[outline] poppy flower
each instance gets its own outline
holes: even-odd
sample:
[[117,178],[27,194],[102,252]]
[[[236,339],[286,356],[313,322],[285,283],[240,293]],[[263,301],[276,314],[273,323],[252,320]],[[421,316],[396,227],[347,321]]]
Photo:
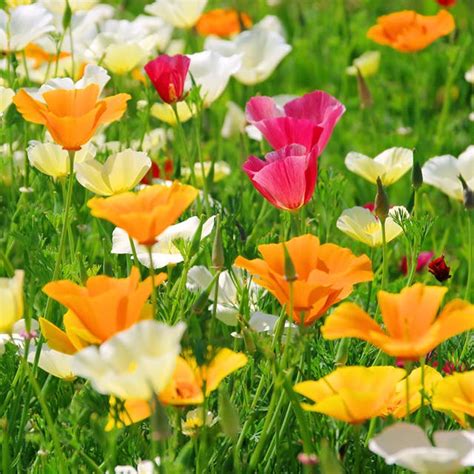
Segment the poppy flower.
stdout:
[[0,319],[0,333],[9,333],[11,330],[15,322],[21,318],[23,314],[23,288],[24,272],[21,270],[16,270],[14,276],[11,278],[0,278],[0,299],[2,303],[2,307]]
[[119,94],[103,99],[99,98],[101,90],[100,83],[91,83],[82,88],[48,89],[44,92],[32,95],[30,91],[22,89],[13,97],[13,102],[25,120],[33,123],[45,125],[55,142],[67,150],[78,150],[90,140],[100,125],[108,124],[121,118],[126,109],[127,101],[132,97],[128,94]]
[[433,394],[432,402],[432,406],[435,410],[444,411],[452,414],[457,421],[464,427],[469,426],[468,417],[474,417],[474,370],[462,373],[456,373],[446,377],[438,383]]
[[437,318],[438,309],[447,290],[445,287],[428,286],[419,283],[409,287],[405,288],[398,294],[394,294],[383,291],[378,292],[378,300],[384,324],[384,330],[364,311],[357,305],[353,303],[345,303],[340,305],[326,320],[321,330],[324,337],[329,340],[350,337],[365,340],[389,355],[407,360],[418,360],[446,340],[459,334],[474,328],[474,306],[466,301],[457,299],[447,303]]
[[303,145],[309,151],[317,145],[318,155],[322,153],[332,133],[335,126],[345,111],[345,107],[335,98],[323,91],[314,91],[303,96],[287,102],[283,107],[279,107],[271,97],[260,96],[251,98],[246,106],[246,115],[248,122],[256,127],[275,150],[293,144]]
[[250,28],[252,25],[252,21],[247,13],[238,11],[233,9],[228,9],[218,8],[204,13],[199,19],[195,27],[199,35],[204,36],[215,35],[213,36],[226,37],[239,33],[244,28]]
[[254,186],[260,194],[278,209],[287,210],[297,210],[310,201],[313,195],[317,177],[317,149],[313,148],[309,153],[304,146],[295,144],[284,147],[278,150],[266,154],[265,159],[261,160],[255,156],[250,156],[242,167]]
[[443,255],[431,261],[428,265],[428,269],[431,274],[435,276],[435,277],[439,282],[443,282],[451,278],[450,271],[450,267],[446,265],[445,259]]
[[303,409],[324,414],[345,422],[353,424],[359,424],[369,419],[380,416],[384,416],[388,405],[396,390],[396,386],[406,375],[406,370],[389,366],[377,366],[371,367],[349,366],[336,369],[330,374],[316,381],[305,381],[294,385],[294,391],[312,400],[315,404],[301,403]]
[[[115,334],[128,328],[139,321],[151,318],[151,314],[147,309],[145,305],[152,291],[152,280],[148,278],[142,282],[139,281],[140,275],[137,268],[133,267],[129,277],[120,279],[103,275],[90,277],[84,287],[67,280],[50,282],[42,289],[47,295],[68,308],[63,320],[65,332],[44,318],[40,318],[41,330],[50,347],[60,352],[71,354],[91,344],[100,344],[107,340]],[[155,284],[159,286],[166,278],[166,273],[160,273],[155,278]]]
[[450,7],[455,5],[457,0],[436,0],[437,3],[441,6],[449,8]]
[[105,219],[126,231],[128,235],[142,245],[150,246],[156,243],[156,239],[164,230],[175,222],[183,212],[187,209],[197,196],[198,190],[190,186],[181,184],[176,180],[171,186],[163,185],[154,185],[143,189],[136,193],[128,192],[106,198],[93,198],[87,202],[93,216]]
[[[419,254],[417,258],[416,272],[421,272],[428,264],[433,257],[434,253],[429,251],[424,251]],[[400,266],[400,270],[403,275],[406,275],[408,272],[408,263],[407,258],[408,257],[404,256],[401,261]]]
[[346,74],[353,76],[357,76],[358,71],[362,77],[366,78],[376,74],[379,70],[381,55],[379,51],[367,51],[360,56],[354,59],[351,66],[346,68]]
[[191,60],[187,56],[181,55],[169,56],[164,54],[147,63],[144,68],[152,83],[161,98],[165,103],[172,104],[182,100],[184,97],[184,90],[187,76]]
[[[370,259],[365,255],[357,257],[348,249],[329,243],[321,245],[318,238],[309,234],[288,240],[285,244],[296,271],[296,279],[293,283],[294,288],[293,315],[294,320],[299,324],[303,315],[305,325],[310,325],[324,314],[329,307],[347,297],[352,291],[354,284],[372,280],[373,276]],[[282,305],[286,305],[287,312],[289,312],[290,294],[290,285],[285,276],[285,268],[284,243],[260,245],[258,249],[264,259],[248,260],[241,256],[236,259],[235,265],[246,270],[254,276],[254,282],[266,289],[275,296]]]
[[145,7],[145,12],[149,14],[162,18],[165,22],[172,25],[177,28],[185,28],[187,29],[193,27],[201,15],[206,5],[208,0],[155,0],[155,2]]
[[455,28],[455,24],[453,16],[445,10],[440,10],[435,16],[425,16],[411,10],[402,11],[379,17],[375,26],[371,27],[367,33],[367,37],[379,44],[389,46],[401,52],[415,52],[424,49],[439,38],[452,32]]

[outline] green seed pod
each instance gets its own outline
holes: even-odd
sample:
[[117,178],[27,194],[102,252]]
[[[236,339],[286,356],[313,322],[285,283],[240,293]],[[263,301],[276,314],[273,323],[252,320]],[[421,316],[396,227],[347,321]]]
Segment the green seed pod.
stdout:
[[285,279],[289,282],[295,281],[297,278],[297,276],[294,265],[285,243],[283,243],[284,255],[284,263],[285,275]]
[[375,198],[375,207],[374,211],[376,216],[382,221],[384,222],[388,216],[389,210],[389,199],[381,180],[379,176],[377,179],[377,192]]
[[62,20],[62,26],[64,31],[66,31],[69,27],[71,23],[72,17],[72,10],[71,8],[68,0],[66,0],[66,8],[65,8]]
[[413,164],[412,173],[412,185],[414,189],[417,189],[421,187],[423,183],[423,177],[421,168],[418,162],[414,161],[416,162]]

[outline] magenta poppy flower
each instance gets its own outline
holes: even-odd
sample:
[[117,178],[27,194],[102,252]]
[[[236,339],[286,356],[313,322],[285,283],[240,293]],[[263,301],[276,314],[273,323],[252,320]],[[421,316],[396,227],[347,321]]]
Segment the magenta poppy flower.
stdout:
[[264,161],[251,155],[244,164],[243,169],[250,179],[255,187],[271,204],[280,209],[287,210],[295,210],[306,204],[311,198],[315,188],[317,176],[317,149],[313,148],[309,153],[303,145],[292,144],[266,154]]
[[144,69],[152,82],[156,90],[163,101],[169,104],[174,103],[183,99],[184,88],[186,79],[190,64],[190,60],[187,56],[181,55],[169,56],[164,54],[159,56],[145,65]]
[[309,151],[317,146],[319,155],[323,152],[336,124],[345,111],[345,107],[336,99],[328,93],[321,91],[315,91],[286,103],[282,108],[277,105],[272,98],[263,96],[251,98],[246,107],[246,119],[259,130],[274,149],[278,149],[295,143],[302,145]]
[[[433,257],[434,253],[430,251],[422,251],[418,256],[417,261],[416,272],[420,272],[426,267]],[[401,261],[400,266],[400,270],[403,275],[406,275],[408,272],[408,265],[407,258],[408,257],[404,256]]]

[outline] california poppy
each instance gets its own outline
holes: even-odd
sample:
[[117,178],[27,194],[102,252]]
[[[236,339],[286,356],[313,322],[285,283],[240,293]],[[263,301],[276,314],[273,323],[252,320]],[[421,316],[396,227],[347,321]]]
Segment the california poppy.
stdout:
[[213,36],[227,37],[239,33],[242,29],[242,27],[247,28],[252,27],[252,22],[248,14],[232,9],[227,9],[219,8],[207,12],[202,15],[198,21],[195,28],[199,35],[204,36],[215,35]]
[[[50,347],[60,352],[71,354],[91,344],[100,344],[119,332],[124,330],[144,319],[151,319],[151,312],[147,311],[146,302],[152,291],[152,282],[150,277],[143,281],[139,281],[140,275],[138,269],[133,267],[129,277],[120,279],[101,275],[88,278],[85,288],[67,280],[50,282],[42,289],[46,294],[68,308],[63,320],[65,332],[44,318],[40,318],[41,331]],[[167,277],[165,273],[160,273],[155,278],[155,284],[161,284]]]
[[382,291],[377,294],[385,329],[383,329],[364,311],[357,305],[353,303],[345,303],[339,306],[326,320],[321,332],[326,339],[334,339],[352,337],[364,340],[374,345],[387,354],[407,360],[417,360],[425,355],[444,341],[463,332],[474,328],[474,305],[458,299],[448,302],[438,317],[436,316],[442,300],[447,289],[442,287],[428,286],[419,283],[410,287],[404,288],[398,295]]
[[156,238],[169,226],[175,222],[178,218],[194,200],[198,194],[198,190],[191,186],[181,184],[176,180],[171,186],[161,185],[154,185],[141,190],[137,193],[128,192],[106,198],[93,198],[87,202],[93,216],[105,219],[123,229],[140,244],[150,246],[156,242]]
[[[372,280],[373,276],[370,259],[365,255],[357,257],[348,249],[330,243],[321,245],[318,238],[309,234],[291,239],[285,243],[294,266],[297,277],[293,283],[294,287],[293,318],[298,324],[303,316],[305,325],[310,325],[324,314],[329,307],[347,297],[352,291],[354,284]],[[235,260],[235,265],[246,270],[255,276],[255,283],[265,288],[276,297],[281,304],[286,306],[289,313],[290,293],[290,285],[285,276],[284,244],[280,243],[263,245],[258,247],[263,259],[248,260],[240,256]]]
[[43,102],[35,99],[23,88],[13,98],[14,103],[24,119],[33,123],[45,125],[55,142],[67,150],[78,150],[90,140],[100,125],[111,123],[121,118],[126,109],[126,102],[132,97],[128,94],[119,94],[99,100],[100,89],[98,84],[93,83],[82,89],[62,89],[50,90],[42,94]]
[[380,44],[389,46],[401,52],[415,52],[424,49],[440,37],[447,35],[454,30],[455,24],[453,16],[445,10],[440,10],[435,16],[425,16],[411,10],[405,10],[387,15],[378,18],[376,25],[371,27],[367,33],[368,38]]

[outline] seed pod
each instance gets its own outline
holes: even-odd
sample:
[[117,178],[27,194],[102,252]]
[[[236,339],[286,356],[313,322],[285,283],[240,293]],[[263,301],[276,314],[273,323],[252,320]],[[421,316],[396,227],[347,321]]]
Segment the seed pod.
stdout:
[[295,281],[297,278],[297,276],[294,265],[285,243],[283,243],[284,257],[284,261],[285,279],[289,282]]
[[220,221],[220,217],[218,214],[216,221],[216,230],[213,244],[212,253],[212,264],[215,269],[220,270],[225,267],[224,246],[223,248],[221,229]]
[[423,183],[423,177],[421,168],[418,162],[413,163],[412,174],[412,185],[415,190],[419,188],[420,188]]
[[358,91],[360,102],[360,108],[365,109],[370,108],[373,104],[373,99],[367,84],[364,78],[360,72],[359,68],[356,67],[356,72]]
[[388,216],[389,210],[389,201],[388,197],[381,180],[379,176],[377,179],[377,192],[375,198],[375,204],[374,213],[380,220],[384,222]]

